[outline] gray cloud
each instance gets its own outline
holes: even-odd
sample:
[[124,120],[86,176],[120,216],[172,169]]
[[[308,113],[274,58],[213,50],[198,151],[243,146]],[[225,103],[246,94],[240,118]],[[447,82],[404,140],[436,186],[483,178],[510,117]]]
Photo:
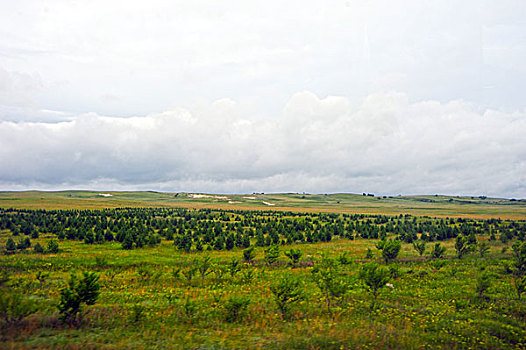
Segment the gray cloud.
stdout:
[[85,114],[56,122],[0,122],[0,187],[5,189],[44,188],[150,189],[184,191],[241,192],[263,191],[356,192],[368,191],[387,194],[410,193],[482,194],[503,196],[526,197],[526,115],[524,111],[509,113],[493,110],[483,110],[472,104],[460,100],[443,103],[432,101],[411,103],[405,93],[374,93],[358,103],[343,97],[329,97],[321,99],[311,92],[300,92],[291,98],[278,119],[254,118],[245,107],[231,100],[222,100],[190,110],[179,108],[142,117],[122,118]]

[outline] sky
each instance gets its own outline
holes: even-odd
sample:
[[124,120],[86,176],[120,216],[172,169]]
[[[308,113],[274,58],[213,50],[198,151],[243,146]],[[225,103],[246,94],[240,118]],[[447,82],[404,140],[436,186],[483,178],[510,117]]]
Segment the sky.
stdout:
[[411,194],[482,195],[526,199],[526,3],[522,0],[470,0],[460,1],[401,0],[203,1],[20,0],[0,2],[0,190],[40,189],[147,190],[228,193],[277,192]]

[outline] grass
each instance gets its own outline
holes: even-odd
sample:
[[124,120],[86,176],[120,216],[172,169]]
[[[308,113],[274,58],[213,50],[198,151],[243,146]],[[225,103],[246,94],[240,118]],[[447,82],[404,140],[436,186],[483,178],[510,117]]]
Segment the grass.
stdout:
[[[334,238],[331,242],[282,246],[279,261],[271,267],[264,262],[264,248],[257,247],[254,263],[243,263],[241,271],[235,274],[221,273],[233,258],[242,259],[242,250],[185,253],[175,249],[173,242],[164,240],[157,246],[123,251],[120,243],[89,244],[68,240],[59,241],[60,252],[56,254],[37,254],[32,249],[12,255],[0,255],[0,271],[10,276],[0,289],[0,293],[12,290],[38,305],[38,310],[17,324],[0,323],[0,348],[37,349],[223,349],[416,349],[425,348],[460,349],[526,349],[526,301],[518,299],[510,283],[511,278],[505,267],[512,259],[511,241],[489,240],[489,233],[482,233],[476,239],[489,243],[490,250],[484,258],[473,252],[462,259],[455,258],[454,238],[441,242],[447,249],[444,260],[431,260],[427,255],[420,257],[410,244],[404,243],[397,259],[388,265],[384,264],[379,250],[375,248],[376,240]],[[321,195],[277,194],[255,195],[257,199],[247,199],[242,195],[229,195],[230,201],[244,201],[235,205],[212,198],[193,199],[184,195],[149,192],[111,192],[112,197],[100,197],[98,192],[70,191],[66,192],[0,192],[0,208],[78,209],[131,206],[159,207],[250,208],[258,210],[365,212],[389,214],[409,213],[430,216],[463,216],[525,219],[524,202],[506,200],[433,196],[381,198],[345,194]],[[60,323],[57,308],[61,290],[71,274],[94,270],[100,277],[101,293],[95,305],[85,307],[82,322],[75,326]],[[323,296],[312,277],[312,270],[323,257],[336,258],[346,253],[350,263],[339,266],[347,284],[347,292],[336,300],[331,312],[327,311]],[[302,281],[304,298],[291,307],[291,318],[282,319],[270,288],[284,276],[293,276]],[[382,288],[374,307],[371,296],[358,278],[359,269],[368,262],[375,262],[390,269],[393,288]],[[213,272],[202,278],[199,273],[189,281],[182,275],[174,276],[174,270],[187,271],[209,255]],[[302,250],[302,259],[296,268],[289,265],[282,251],[291,248]],[[477,280],[484,272],[490,275],[490,287],[481,298],[476,292]],[[57,236],[43,232],[30,243],[44,246]],[[249,301],[246,309],[231,317],[235,298]],[[4,247],[11,232],[0,230],[0,247]],[[372,259],[365,259],[367,248],[375,252]],[[252,202],[268,201],[276,206]]]
[[[40,300],[41,310],[18,326],[4,329],[2,340],[6,348],[148,348],[350,348],[359,347],[400,349],[428,347],[439,348],[520,348],[526,346],[526,303],[516,299],[510,290],[509,278],[503,273],[502,262],[509,259],[509,253],[502,253],[503,243],[492,242],[489,258],[482,259],[472,255],[463,260],[453,258],[452,241],[446,243],[449,253],[444,265],[437,268],[416,256],[410,245],[404,243],[400,259],[392,265],[399,270],[400,276],[392,280],[395,289],[381,291],[375,311],[370,309],[371,298],[356,280],[349,288],[349,292],[340,302],[333,316],[325,313],[318,291],[310,277],[310,265],[292,269],[283,261],[275,267],[264,266],[262,248],[258,248],[255,265],[245,264],[242,271],[252,270],[255,276],[251,282],[244,282],[239,274],[219,281],[213,273],[203,279],[198,277],[189,284],[182,279],[173,279],[173,267],[187,268],[203,257],[203,253],[178,253],[168,241],[157,247],[124,252],[116,242],[90,246],[80,242],[62,241],[60,253],[55,255],[21,254],[2,257],[1,267],[11,273],[11,287]],[[95,271],[101,276],[102,292],[97,304],[86,309],[82,326],[70,328],[57,322],[55,307],[60,291],[71,271]],[[343,269],[348,276],[355,277],[368,247],[372,248],[374,242],[360,239],[351,241],[341,239],[328,243],[292,246],[304,252],[304,261],[317,261],[324,252],[333,258],[345,251],[354,262]],[[293,309],[293,320],[282,320],[273,301],[269,286],[282,275],[296,275],[306,282],[306,299]],[[224,322],[225,302],[231,296],[244,296],[251,301],[241,322]],[[475,291],[476,278],[481,272],[481,267],[492,274],[492,285],[486,300],[478,300]],[[233,257],[241,258],[241,250],[211,253],[213,264],[224,265]],[[36,274],[40,271],[49,274],[43,283],[36,281]],[[52,237],[44,235],[34,241],[44,244]]]
[[[25,192],[0,192],[0,208],[39,209],[92,209],[130,207],[168,207],[221,209],[230,210],[260,210],[306,212],[324,212],[397,215],[404,214],[437,217],[494,218],[517,220],[526,220],[526,200],[514,200],[494,198],[435,196],[408,196],[376,197],[353,194],[321,194],[317,195],[303,194],[266,194],[244,195],[226,195],[230,200],[211,198],[193,198],[184,193],[144,192],[123,192],[63,191],[53,192],[27,191]],[[110,197],[101,197],[101,193],[113,195]],[[270,206],[262,202],[274,204]]]

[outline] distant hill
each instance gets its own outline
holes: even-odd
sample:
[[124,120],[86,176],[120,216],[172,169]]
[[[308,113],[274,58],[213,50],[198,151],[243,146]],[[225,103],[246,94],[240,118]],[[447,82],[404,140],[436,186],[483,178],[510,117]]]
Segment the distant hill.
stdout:
[[0,208],[49,209],[94,209],[124,207],[175,207],[237,210],[273,210],[299,212],[325,212],[348,213],[379,214],[393,215],[408,214],[420,216],[447,217],[466,217],[515,219],[526,220],[526,200],[467,196],[423,195],[376,196],[368,193],[358,194],[341,193],[327,194],[285,193],[271,193],[236,194],[176,193],[145,191],[25,191],[21,192],[0,192]]

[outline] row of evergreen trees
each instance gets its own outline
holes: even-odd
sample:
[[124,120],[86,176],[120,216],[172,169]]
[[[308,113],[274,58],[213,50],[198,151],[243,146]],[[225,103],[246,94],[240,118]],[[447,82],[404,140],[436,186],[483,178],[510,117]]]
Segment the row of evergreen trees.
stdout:
[[172,208],[123,208],[121,209],[89,210],[28,210],[0,209],[0,230],[10,230],[13,236],[38,238],[41,233],[53,233],[61,240],[65,239],[83,241],[87,244],[98,244],[114,241],[121,242],[124,249],[140,248],[146,246],[155,246],[163,240],[173,241],[177,248],[184,251],[197,250],[218,250],[249,247],[252,242],[259,246],[269,246],[279,244],[329,242],[335,236],[351,239],[358,237],[366,239],[382,239],[389,235],[394,235],[400,240],[411,244],[419,237],[426,242],[439,241],[460,236],[468,236],[482,233],[500,236],[501,240],[506,241],[516,237],[520,240],[524,240],[526,229],[526,223],[522,221],[504,221],[499,219],[481,220],[472,220],[460,218],[432,219],[403,215],[398,216],[322,213],[301,213],[262,211],[193,210]]

